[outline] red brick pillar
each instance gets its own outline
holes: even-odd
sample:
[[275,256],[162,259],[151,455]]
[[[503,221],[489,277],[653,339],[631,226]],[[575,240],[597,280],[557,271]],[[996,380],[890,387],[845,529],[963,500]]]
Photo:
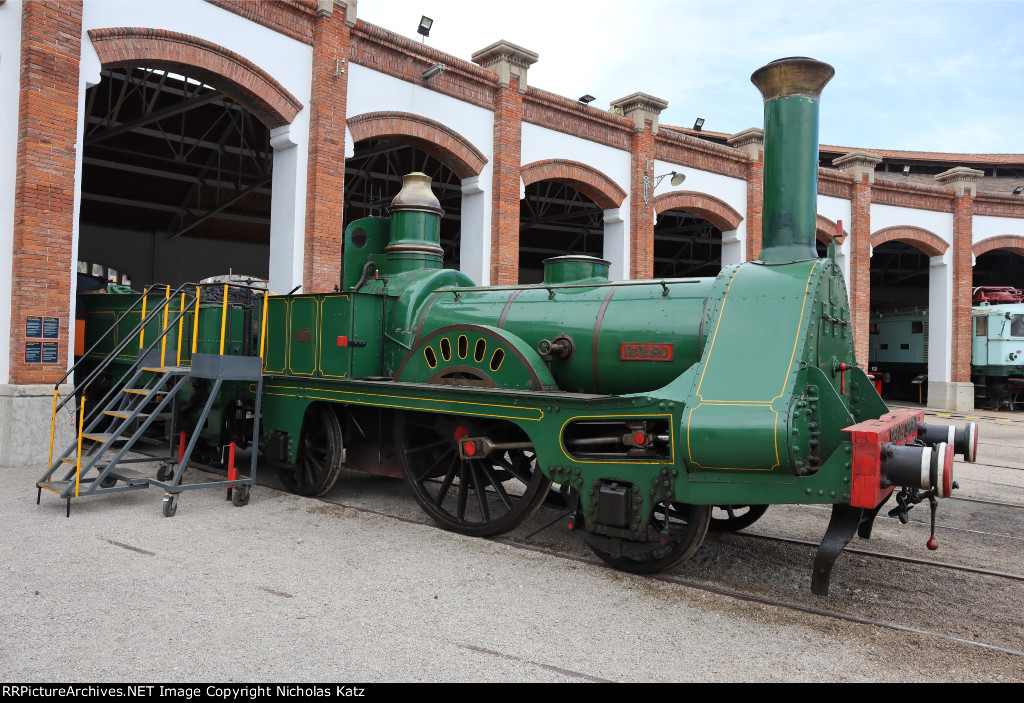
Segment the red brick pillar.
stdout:
[[[954,187],[953,212],[952,294],[952,328],[951,381],[955,383],[971,383],[973,269],[972,256],[973,229],[972,225],[973,207],[977,180],[983,176],[982,171],[965,167],[956,167],[936,176],[937,182]],[[959,398],[960,407],[966,407],[966,400]],[[969,398],[973,402],[973,387]]]
[[645,93],[639,92],[610,103],[613,108],[619,108],[625,117],[633,120],[634,130],[631,140],[631,173],[629,249],[631,253],[629,270],[631,279],[650,279],[653,275],[654,253],[654,225],[655,211],[652,203],[654,198],[655,178],[666,174],[655,172],[655,138],[659,130],[659,115],[668,105],[667,101]]
[[492,168],[492,215],[490,281],[491,285],[509,285],[518,283],[521,163],[521,138],[523,107],[523,95],[527,89],[527,70],[539,59],[538,54],[503,40],[474,53],[471,58],[475,63],[496,73],[496,88],[494,92],[494,138]]
[[750,159],[746,171],[747,195],[747,211],[745,221],[746,245],[745,249],[747,262],[757,260],[761,251],[762,233],[764,146],[764,131],[759,128],[750,128],[734,135],[727,140],[729,145],[746,151]]
[[355,3],[348,3],[320,0],[314,24],[313,43],[312,86],[310,105],[309,156],[307,179],[305,241],[303,261],[303,293],[331,292],[340,284],[343,240],[343,216],[345,161],[345,135],[347,106],[348,59],[352,27],[355,23]]
[[[59,2],[26,1],[22,7],[20,89],[13,239],[10,369],[10,384],[30,384],[55,383],[67,369],[69,329],[74,317],[69,304],[72,272],[75,268],[72,245],[76,212],[74,206],[76,155],[75,145],[79,121],[78,107],[82,22],[82,1]],[[60,317],[57,363],[25,363],[26,316]]]
[[655,139],[650,130],[650,126],[646,125],[643,129],[632,132],[631,147],[630,242],[630,279],[649,279],[653,277],[654,265],[654,218],[653,193],[649,193],[648,202],[644,203],[644,177],[653,178],[654,150]]
[[509,285],[518,283],[519,251],[521,139],[522,97],[518,90],[518,78],[513,78],[508,87],[498,87],[495,92],[494,137],[494,152],[492,164],[492,215],[490,276],[492,285]]
[[850,239],[850,267],[849,284],[851,322],[853,330],[855,356],[865,368],[869,357],[870,278],[871,238],[870,205],[875,166],[883,160],[867,152],[853,152],[833,161],[834,165],[853,175],[850,225],[848,235]]

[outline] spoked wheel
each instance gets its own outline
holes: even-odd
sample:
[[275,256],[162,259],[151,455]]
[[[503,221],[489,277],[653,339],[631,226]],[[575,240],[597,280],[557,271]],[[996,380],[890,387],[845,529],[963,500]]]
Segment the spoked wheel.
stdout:
[[[689,504],[674,502],[667,504],[662,502],[655,505],[647,530],[648,541],[619,540],[584,533],[584,540],[596,555],[616,569],[639,574],[655,573],[670,568],[692,556],[702,543],[706,535],[711,514],[711,506]],[[668,526],[667,536],[665,529],[667,519]]]
[[343,465],[343,446],[342,431],[337,416],[329,405],[312,405],[306,412],[301,433],[300,444],[295,465],[278,470],[278,476],[290,492],[305,496],[319,496],[328,491],[334,484]]
[[720,533],[737,531],[751,525],[764,515],[768,507],[767,505],[719,505],[713,507],[709,528],[711,531]]
[[472,536],[491,536],[511,530],[533,514],[547,496],[550,480],[537,468],[532,449],[496,449],[489,456],[478,459],[460,459],[457,442],[467,437],[486,438],[493,444],[526,442],[528,437],[517,427],[510,423],[479,418],[446,416],[426,413],[402,412],[396,417],[396,441],[405,477],[417,501],[429,515],[445,529]]

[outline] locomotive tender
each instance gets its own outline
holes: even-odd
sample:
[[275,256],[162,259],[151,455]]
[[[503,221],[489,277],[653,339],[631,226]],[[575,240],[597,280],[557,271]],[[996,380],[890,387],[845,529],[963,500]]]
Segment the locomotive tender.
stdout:
[[442,269],[438,227],[443,213],[425,174],[408,174],[389,216],[354,221],[344,232],[344,264],[337,293],[270,296],[262,314],[266,343],[260,384],[250,383],[264,453],[287,487],[298,494],[320,495],[332,487],[342,467],[405,477],[418,503],[440,526],[479,537],[507,532],[531,516],[555,483],[571,503],[572,526],[600,558],[617,568],[644,574],[668,568],[693,555],[708,532],[714,506],[724,506],[731,518],[715,523],[728,531],[751,523],[772,503],[832,504],[832,518],[814,563],[812,591],[826,595],[832,563],[856,531],[868,538],[877,511],[900,485],[898,513],[903,521],[910,506],[950,495],[954,450],[973,462],[978,434],[973,422],[961,429],[924,425],[921,410],[890,412],[855,359],[846,285],[833,256],[819,260],[815,248],[819,95],[834,69],[810,58],[787,58],[770,63],[751,76],[765,99],[764,234],[760,260],[727,267],[715,278],[610,282],[606,260],[569,255],[547,260],[542,284],[480,287],[458,271]]

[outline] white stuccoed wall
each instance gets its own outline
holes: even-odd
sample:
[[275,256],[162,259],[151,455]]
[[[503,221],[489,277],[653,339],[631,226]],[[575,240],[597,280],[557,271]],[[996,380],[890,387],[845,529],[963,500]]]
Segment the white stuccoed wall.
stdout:
[[661,175],[672,171],[685,174],[686,180],[677,187],[671,186],[670,178],[665,178],[649,199],[675,191],[689,191],[706,194],[720,199],[738,212],[743,218],[736,230],[723,233],[722,250],[722,267],[742,263],[746,258],[746,219],[747,185],[745,180],[702,171],[656,159],[653,176]]
[[[83,10],[83,34],[82,65],[83,89],[99,79],[99,61],[88,37],[88,30],[113,27],[143,27],[163,29],[190,35],[215,43],[237,53],[263,69],[304,105],[291,124],[272,131],[271,142],[275,150],[272,195],[269,284],[272,291],[285,293],[302,281],[304,246],[305,206],[308,156],[309,112],[312,70],[312,47],[201,0],[179,0],[175,2],[85,2]],[[82,125],[79,127],[79,165],[76,169],[76,212],[81,183],[81,151]]]
[[1002,235],[1011,235],[1024,236],[1024,220],[1004,217],[984,216],[973,216],[972,221],[972,228],[973,240],[972,244],[976,244],[989,238]]
[[[494,117],[491,111],[356,64],[349,64],[347,112],[349,119],[365,113],[384,111],[399,111],[423,116],[446,126],[459,134],[487,157],[487,161],[478,177],[463,180],[460,270],[481,286],[488,284],[490,266],[491,195],[493,151]],[[353,147],[351,135],[346,130],[346,155],[351,156]]]
[[0,105],[5,106],[5,116],[0,121],[0,301],[5,301],[0,306],[0,385],[7,384],[9,380],[11,306],[8,302],[12,297],[11,281],[13,272],[13,240],[17,153],[17,140],[20,75],[21,23],[22,4],[20,0],[10,0],[0,7]]
[[522,126],[521,147],[521,165],[549,159],[561,159],[580,162],[600,171],[628,194],[618,209],[606,210],[604,214],[604,257],[611,262],[609,277],[613,280],[625,280],[629,277],[630,261],[630,207],[631,189],[630,180],[631,152],[617,149],[533,124],[524,122]]
[[[817,213],[834,222],[842,221],[843,231],[848,234],[851,228],[851,201],[828,196],[819,195],[817,201]],[[842,271],[847,284],[847,294],[849,299],[849,284],[850,276],[849,263],[850,237],[846,236],[843,244],[837,248],[836,261]]]

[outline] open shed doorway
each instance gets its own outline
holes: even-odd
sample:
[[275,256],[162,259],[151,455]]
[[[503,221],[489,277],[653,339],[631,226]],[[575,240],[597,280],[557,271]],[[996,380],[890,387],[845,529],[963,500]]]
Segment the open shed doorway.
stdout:
[[101,81],[86,92],[78,265],[80,273],[140,289],[152,283],[178,284],[229,273],[264,278],[268,277],[273,153],[268,129],[249,110],[204,81],[181,73],[149,68],[104,68]]

